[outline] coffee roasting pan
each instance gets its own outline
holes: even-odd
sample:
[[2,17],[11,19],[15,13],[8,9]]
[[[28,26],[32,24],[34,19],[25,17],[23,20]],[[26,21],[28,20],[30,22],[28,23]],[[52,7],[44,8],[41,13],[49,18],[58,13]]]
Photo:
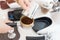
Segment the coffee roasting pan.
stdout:
[[36,32],[45,28],[51,25],[52,24],[52,20],[50,18],[46,17],[40,17],[42,18],[38,18],[34,20],[34,26],[31,28]]

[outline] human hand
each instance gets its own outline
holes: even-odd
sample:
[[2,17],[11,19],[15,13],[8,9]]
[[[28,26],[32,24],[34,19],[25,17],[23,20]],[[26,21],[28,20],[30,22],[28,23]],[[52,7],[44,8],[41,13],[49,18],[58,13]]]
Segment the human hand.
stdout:
[[[11,27],[6,24],[6,23],[13,22],[8,19],[8,14],[2,11],[1,15],[0,16],[0,33],[7,33],[9,31],[15,29]],[[1,11],[0,10],[0,12],[1,12]]]
[[13,28],[7,25],[3,22],[0,22],[0,33],[6,33],[11,30],[15,28]]
[[17,0],[17,3],[21,5],[23,9],[27,10],[29,8],[30,4],[29,0]]

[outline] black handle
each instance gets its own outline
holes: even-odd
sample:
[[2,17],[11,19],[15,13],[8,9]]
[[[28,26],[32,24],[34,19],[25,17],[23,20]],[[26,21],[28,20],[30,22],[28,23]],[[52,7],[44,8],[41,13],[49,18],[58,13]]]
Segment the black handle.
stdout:
[[17,27],[17,23],[5,23],[8,25],[12,27]]

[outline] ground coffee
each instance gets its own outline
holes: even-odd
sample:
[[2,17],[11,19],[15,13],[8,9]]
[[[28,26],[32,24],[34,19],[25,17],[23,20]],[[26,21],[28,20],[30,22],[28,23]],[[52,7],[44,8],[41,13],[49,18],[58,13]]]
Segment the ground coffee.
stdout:
[[21,20],[22,23],[27,24],[31,24],[33,21],[33,19],[31,19],[25,16],[25,18],[24,16]]

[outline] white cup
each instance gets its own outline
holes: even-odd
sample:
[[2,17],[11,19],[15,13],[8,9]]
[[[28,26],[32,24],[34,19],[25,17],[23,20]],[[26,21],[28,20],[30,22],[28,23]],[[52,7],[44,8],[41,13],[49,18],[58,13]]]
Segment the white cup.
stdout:
[[[31,20],[33,21],[29,24],[26,24],[22,22],[22,19],[27,16],[22,16],[20,20],[20,23],[23,28],[27,28],[35,26],[34,25],[34,19]],[[26,22],[29,20],[25,21]]]
[[43,8],[50,9],[53,7],[53,0],[39,0],[39,5],[43,7]]

